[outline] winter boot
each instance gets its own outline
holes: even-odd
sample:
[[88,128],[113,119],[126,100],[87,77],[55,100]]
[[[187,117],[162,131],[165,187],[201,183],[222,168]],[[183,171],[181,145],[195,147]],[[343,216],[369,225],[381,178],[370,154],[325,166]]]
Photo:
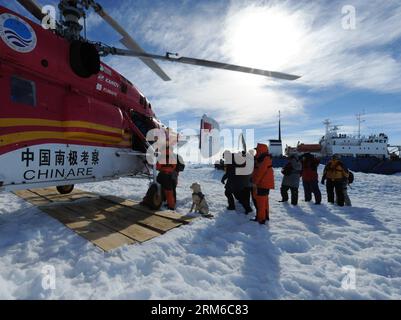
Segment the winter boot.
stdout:
[[168,209],[171,210],[175,210],[176,205],[175,201],[174,194],[173,190],[165,190],[166,200],[167,198]]

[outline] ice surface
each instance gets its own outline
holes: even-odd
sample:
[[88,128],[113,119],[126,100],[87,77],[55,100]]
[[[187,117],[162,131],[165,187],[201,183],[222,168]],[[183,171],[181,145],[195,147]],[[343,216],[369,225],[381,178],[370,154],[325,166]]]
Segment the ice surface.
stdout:
[[[384,176],[355,173],[355,182],[349,192],[354,208],[340,208],[326,203],[316,206],[302,201],[302,187],[299,207],[277,203],[280,198],[278,189],[271,193],[271,221],[265,227],[249,221],[238,205],[238,213],[225,211],[226,201],[220,179],[222,173],[205,166],[188,167],[180,177],[178,192],[178,212],[186,214],[191,206],[191,184],[196,181],[200,183],[215,219],[198,219],[191,224],[175,229],[160,237],[140,245],[126,246],[108,253],[104,253],[44,213],[10,193],[0,193],[0,298],[9,299],[219,299],[401,299],[401,176]],[[145,194],[148,181],[125,178],[118,181],[80,185],[80,189],[138,200]],[[45,265],[53,265],[56,272],[56,289],[46,291],[42,285]],[[355,288],[341,286],[347,274],[343,267],[355,269]],[[276,170],[276,187],[280,186],[281,174]]]

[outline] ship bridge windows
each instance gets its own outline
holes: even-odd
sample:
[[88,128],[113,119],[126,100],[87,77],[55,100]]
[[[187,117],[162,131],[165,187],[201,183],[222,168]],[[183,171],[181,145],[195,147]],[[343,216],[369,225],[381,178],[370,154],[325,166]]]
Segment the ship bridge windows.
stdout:
[[27,80],[16,76],[11,76],[11,101],[15,103],[22,104],[35,107],[36,105],[36,86],[34,81]]

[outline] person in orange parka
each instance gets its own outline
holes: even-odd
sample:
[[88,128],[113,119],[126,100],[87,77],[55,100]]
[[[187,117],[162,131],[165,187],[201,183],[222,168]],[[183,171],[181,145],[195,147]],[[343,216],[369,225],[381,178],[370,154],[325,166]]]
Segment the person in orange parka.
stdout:
[[176,161],[170,161],[169,149],[168,148],[164,150],[163,149],[162,153],[165,157],[162,162],[158,161],[156,165],[156,169],[160,172],[157,177],[157,181],[161,186],[164,194],[167,201],[168,209],[174,210],[176,206],[176,201],[174,193],[174,190],[176,186],[176,170],[177,166]]
[[253,221],[257,221],[261,224],[265,224],[266,220],[269,220],[269,198],[268,198],[270,190],[274,188],[274,175],[272,165],[272,158],[269,152],[267,145],[259,143],[256,148],[255,165],[254,171],[252,176],[253,188],[253,196],[255,199],[257,208],[257,213],[256,217]]

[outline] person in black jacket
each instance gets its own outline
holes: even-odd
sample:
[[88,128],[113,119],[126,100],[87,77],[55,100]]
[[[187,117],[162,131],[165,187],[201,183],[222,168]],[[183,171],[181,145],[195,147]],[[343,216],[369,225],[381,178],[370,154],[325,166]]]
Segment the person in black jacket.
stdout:
[[175,171],[172,175],[174,183],[174,187],[173,190],[175,201],[177,200],[176,187],[177,189],[179,173],[184,171],[185,167],[185,163],[183,159],[180,155],[173,153],[177,160],[177,163]]
[[227,210],[236,210],[235,201],[236,198],[244,208],[246,213],[247,214],[252,211],[250,204],[250,195],[248,191],[250,182],[250,175],[241,175],[236,173],[236,169],[242,166],[235,163],[234,155],[231,152],[227,151],[224,153],[225,165],[225,173],[220,181],[225,185],[225,195],[228,201],[228,205]]

